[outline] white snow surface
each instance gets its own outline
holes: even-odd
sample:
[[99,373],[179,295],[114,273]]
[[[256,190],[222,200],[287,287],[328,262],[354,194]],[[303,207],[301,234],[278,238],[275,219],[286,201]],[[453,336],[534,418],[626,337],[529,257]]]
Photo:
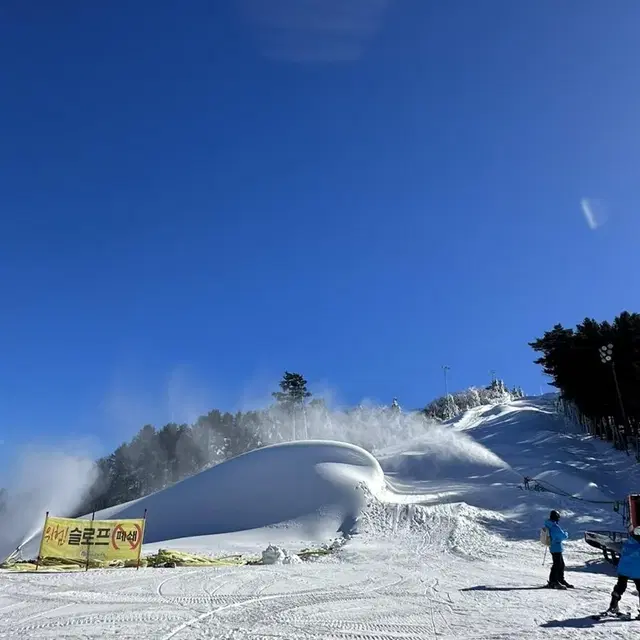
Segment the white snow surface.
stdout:
[[[634,459],[576,430],[568,431],[554,411],[552,399],[544,395],[494,407],[478,407],[408,443],[371,455],[356,446],[333,442],[301,442],[275,446],[241,456],[146,498],[104,511],[95,517],[138,517],[148,508],[147,553],[161,547],[215,554],[245,552],[258,557],[270,544],[266,566],[99,570],[77,573],[0,573],[0,638],[290,638],[388,639],[393,638],[629,638],[638,634],[640,621],[595,623],[589,616],[607,607],[616,570],[582,540],[584,529],[621,529],[623,523],[610,504],[596,502],[619,500],[640,486]],[[538,588],[547,581],[549,562],[537,534],[551,507],[559,509],[570,536],[565,555],[568,579],[578,588],[561,592]],[[336,537],[340,529],[355,533],[335,554],[310,562],[284,562],[303,546]],[[574,496],[566,497],[520,489],[523,475],[536,477]],[[636,611],[638,595],[630,587],[621,603]]]

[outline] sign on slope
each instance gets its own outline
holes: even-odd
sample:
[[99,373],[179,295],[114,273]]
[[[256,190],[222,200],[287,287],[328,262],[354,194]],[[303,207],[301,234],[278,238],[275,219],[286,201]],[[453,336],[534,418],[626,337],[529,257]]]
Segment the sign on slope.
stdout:
[[139,561],[144,535],[145,519],[109,520],[94,520],[51,517],[47,515],[41,542],[39,558],[58,558],[73,561],[86,561],[90,560],[107,563],[116,560],[129,561]]

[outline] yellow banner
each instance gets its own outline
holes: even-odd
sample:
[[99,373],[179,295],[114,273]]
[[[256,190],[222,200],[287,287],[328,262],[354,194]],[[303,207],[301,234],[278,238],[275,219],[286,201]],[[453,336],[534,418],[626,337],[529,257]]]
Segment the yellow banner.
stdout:
[[62,558],[72,560],[92,560],[108,562],[114,560],[139,560],[144,534],[145,519],[113,520],[90,520],[47,517],[41,543],[40,558]]

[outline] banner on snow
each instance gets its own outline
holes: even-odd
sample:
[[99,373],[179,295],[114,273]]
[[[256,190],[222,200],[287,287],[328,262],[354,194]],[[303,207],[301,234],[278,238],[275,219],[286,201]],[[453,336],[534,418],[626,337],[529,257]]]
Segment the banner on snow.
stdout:
[[59,558],[76,561],[84,561],[91,560],[103,562],[109,562],[114,560],[135,561],[139,560],[143,542],[145,519],[111,520],[96,520],[61,518],[47,516],[42,536],[39,558]]

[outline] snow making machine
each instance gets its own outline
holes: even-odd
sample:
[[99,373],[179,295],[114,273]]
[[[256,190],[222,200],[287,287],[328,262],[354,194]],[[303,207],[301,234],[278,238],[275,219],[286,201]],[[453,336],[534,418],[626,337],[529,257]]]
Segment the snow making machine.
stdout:
[[629,535],[629,528],[634,529],[640,525],[640,494],[630,494],[623,503],[622,508],[622,516],[625,527],[625,531],[607,531],[603,530],[589,531],[585,531],[584,536],[586,543],[593,547],[601,550],[606,560],[612,564],[617,566],[622,550],[624,544]]

